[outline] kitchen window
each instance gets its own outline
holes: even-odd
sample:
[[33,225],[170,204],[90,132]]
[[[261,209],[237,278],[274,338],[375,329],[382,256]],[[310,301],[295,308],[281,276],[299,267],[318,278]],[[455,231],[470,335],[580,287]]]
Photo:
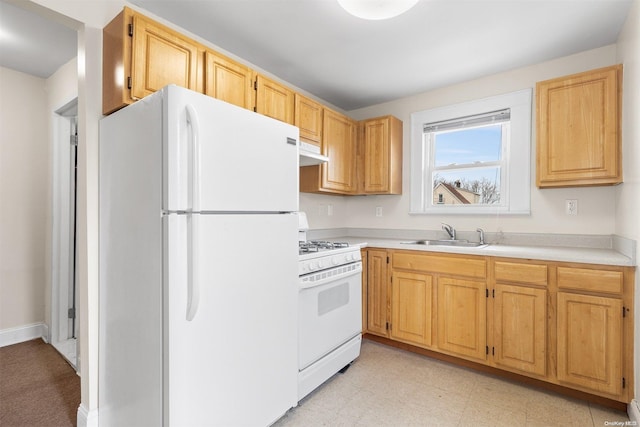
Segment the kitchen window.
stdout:
[[530,214],[531,89],[512,93],[451,106],[424,111],[412,114],[411,213],[514,214]]

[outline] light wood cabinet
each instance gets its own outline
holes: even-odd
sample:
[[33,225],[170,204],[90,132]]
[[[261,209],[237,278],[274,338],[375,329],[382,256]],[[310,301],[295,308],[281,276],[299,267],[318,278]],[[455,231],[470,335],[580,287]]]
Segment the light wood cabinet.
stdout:
[[294,117],[295,93],[289,88],[262,75],[257,74],[255,83],[256,93],[255,111],[266,116],[291,124],[294,124]]
[[411,273],[394,270],[391,281],[391,323],[390,334],[391,338],[429,348],[432,344],[432,328],[433,310],[432,306],[433,290],[433,279],[431,275]]
[[197,89],[198,44],[186,37],[126,7],[103,29],[103,113],[108,114],[156,91],[169,84],[173,84],[195,90]]
[[523,372],[542,376],[546,376],[547,320],[546,316],[547,298],[547,290],[543,289],[521,286],[515,286],[497,283],[492,293],[494,298],[493,317],[493,341],[492,352],[495,364]]
[[321,104],[306,97],[300,94],[296,93],[295,98],[294,125],[300,129],[300,140],[320,147],[322,139],[323,110],[324,108]]
[[254,71],[248,67],[209,49],[205,51],[204,92],[205,94],[243,108],[253,110],[255,102],[254,75]]
[[489,257],[469,256],[406,250],[386,250],[369,248],[366,293],[367,333],[385,337],[378,340],[402,343],[401,348],[426,349],[501,370],[553,384],[621,402],[628,402],[633,396],[633,283],[636,268]]
[[620,128],[621,110],[622,66],[618,65],[536,83],[537,144],[537,185],[542,188],[549,187],[600,185],[614,185],[622,182],[621,140]]
[[595,393],[616,396],[626,396],[631,375],[628,371],[633,363],[629,354],[632,348],[633,313],[630,308],[633,304],[628,275],[623,269],[569,265],[557,267],[557,378],[560,383],[572,385]]
[[323,116],[323,135],[321,147],[321,153],[329,158],[328,162],[320,165],[300,167],[300,192],[347,194],[355,194],[357,190],[355,162],[357,153],[356,141],[357,123],[348,117],[324,107]]
[[362,187],[361,192],[365,194],[402,194],[402,146],[403,142],[402,121],[392,116],[386,116],[361,121],[361,155],[359,159],[359,166],[362,172]]
[[377,250],[369,249],[367,252],[367,309],[367,332],[370,333],[383,336],[388,336],[388,277],[387,273],[388,257],[386,250]]
[[598,392],[617,396],[621,394],[623,378],[622,371],[623,357],[622,300],[617,298],[583,295],[565,292],[558,292],[558,337],[557,350],[558,356],[557,375],[560,382],[578,386]]
[[492,326],[489,330],[493,333],[491,352],[495,365],[522,373],[545,377],[547,373],[547,330],[548,278],[549,270],[546,264],[505,260],[491,260],[494,282],[490,282],[491,301]]
[[486,283],[479,281],[467,280],[445,277],[439,277],[437,285],[437,304],[438,348],[449,353],[484,361],[487,355],[486,350],[487,345],[486,334]]

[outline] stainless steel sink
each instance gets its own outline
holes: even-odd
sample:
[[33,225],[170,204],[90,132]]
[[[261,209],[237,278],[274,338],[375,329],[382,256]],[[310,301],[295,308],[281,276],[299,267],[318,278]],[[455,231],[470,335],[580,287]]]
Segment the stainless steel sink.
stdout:
[[421,240],[402,242],[400,243],[405,244],[425,245],[434,246],[445,246],[466,247],[481,248],[487,246],[487,244],[476,242],[470,242],[467,240],[453,240],[450,239],[446,240]]

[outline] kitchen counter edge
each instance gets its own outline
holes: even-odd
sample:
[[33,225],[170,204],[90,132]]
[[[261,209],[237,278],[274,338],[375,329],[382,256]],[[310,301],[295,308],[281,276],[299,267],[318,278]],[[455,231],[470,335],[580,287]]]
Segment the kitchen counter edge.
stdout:
[[612,249],[563,247],[551,246],[525,246],[490,244],[484,247],[473,248],[467,247],[429,246],[414,244],[403,243],[403,240],[374,238],[370,239],[358,237],[339,237],[330,239],[336,242],[346,242],[354,246],[388,249],[421,251],[426,252],[447,253],[510,258],[528,259],[546,261],[569,262],[577,263],[632,267],[636,266],[634,260]]

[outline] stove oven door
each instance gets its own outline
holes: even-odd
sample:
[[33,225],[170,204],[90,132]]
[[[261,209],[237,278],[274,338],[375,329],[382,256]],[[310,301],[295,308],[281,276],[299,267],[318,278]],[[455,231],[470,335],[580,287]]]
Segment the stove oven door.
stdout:
[[360,261],[355,263],[301,276],[301,285],[299,303],[299,370],[302,370],[362,332],[362,283],[361,279],[362,265]]

